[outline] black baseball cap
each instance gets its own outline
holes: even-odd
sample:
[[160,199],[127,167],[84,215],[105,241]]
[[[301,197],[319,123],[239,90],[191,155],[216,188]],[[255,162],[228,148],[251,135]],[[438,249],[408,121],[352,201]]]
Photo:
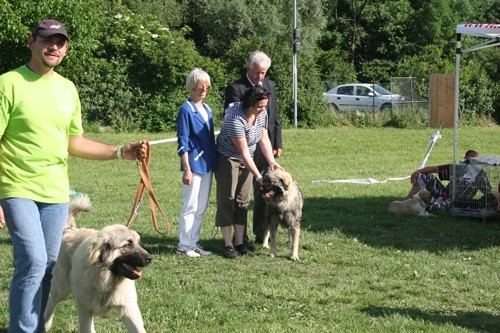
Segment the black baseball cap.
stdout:
[[69,40],[69,38],[66,30],[63,25],[59,22],[53,19],[46,19],[48,20],[41,21],[33,30],[32,35],[35,36],[48,37],[57,34],[63,35],[67,39]]

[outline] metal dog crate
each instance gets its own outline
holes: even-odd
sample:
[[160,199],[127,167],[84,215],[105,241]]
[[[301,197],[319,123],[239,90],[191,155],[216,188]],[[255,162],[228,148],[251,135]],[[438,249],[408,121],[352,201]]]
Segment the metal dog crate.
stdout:
[[489,218],[500,217],[499,201],[500,175],[500,158],[488,156],[471,159],[467,163],[453,164],[450,177],[450,208],[452,215],[456,216],[475,217],[484,219]]

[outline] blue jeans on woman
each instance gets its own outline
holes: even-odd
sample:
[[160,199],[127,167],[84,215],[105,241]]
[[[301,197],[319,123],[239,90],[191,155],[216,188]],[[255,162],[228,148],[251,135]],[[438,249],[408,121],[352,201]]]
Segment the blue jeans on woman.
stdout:
[[32,333],[44,332],[44,321],[43,314],[47,303],[52,275],[52,269],[56,262],[60,247],[63,232],[68,214],[68,204],[47,204],[21,198],[8,198],[0,200],[5,216],[7,225],[13,245],[13,261],[14,269],[13,278],[11,282],[9,299],[10,317],[8,333],[19,333],[23,332]]

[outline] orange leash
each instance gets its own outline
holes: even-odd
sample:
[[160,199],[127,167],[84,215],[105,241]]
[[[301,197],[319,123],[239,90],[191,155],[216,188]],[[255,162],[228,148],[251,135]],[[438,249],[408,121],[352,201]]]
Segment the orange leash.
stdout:
[[[144,189],[146,189],[149,195],[149,200],[153,223],[154,230],[161,234],[169,233],[171,228],[170,222],[168,220],[165,213],[160,206],[154,194],[150,180],[149,173],[149,165],[151,153],[150,143],[146,141],[147,147],[147,153],[145,159],[137,159],[137,164],[139,172],[141,177],[136,194],[132,211],[129,219],[126,225],[129,227],[131,226],[134,219],[138,214],[138,210],[142,200]],[[157,222],[156,209],[158,209],[166,221],[166,233],[159,230]]]

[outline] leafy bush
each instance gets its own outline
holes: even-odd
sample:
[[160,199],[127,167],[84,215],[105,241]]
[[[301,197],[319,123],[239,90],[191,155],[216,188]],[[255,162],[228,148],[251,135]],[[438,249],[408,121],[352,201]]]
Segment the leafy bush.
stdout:
[[[0,57],[0,73],[20,66],[30,57],[25,42],[32,27],[43,18],[55,18],[64,23],[70,34],[70,48],[64,63],[56,70],[78,85],[83,108],[85,126],[94,130],[104,128],[119,131],[155,131],[174,130],[178,107],[190,95],[184,88],[185,77],[193,67],[202,67],[211,75],[212,88],[206,100],[212,108],[217,123],[221,118],[224,87],[244,73],[246,58],[251,51],[262,50],[270,56],[273,63],[267,75],[275,81],[283,128],[291,126],[295,120],[292,77],[293,16],[291,3],[286,1],[262,2],[207,0],[114,0],[92,1],[42,0],[0,0],[0,19],[3,24],[0,33],[0,43],[3,51]],[[428,97],[428,78],[430,74],[454,73],[454,29],[458,20],[486,21],[498,12],[492,0],[479,0],[474,6],[457,1],[398,1],[363,2],[363,6],[358,6],[358,2],[309,0],[306,4],[298,3],[298,26],[301,30],[301,49],[297,56],[298,83],[297,120],[299,126],[311,128],[326,126],[380,126],[381,122],[359,116],[337,118],[329,113],[327,105],[322,100],[322,93],[340,82],[353,81],[388,82],[390,77],[417,77],[414,87],[421,96]],[[500,48],[494,48],[470,54],[462,60],[460,105],[462,123],[481,124],[493,118],[500,118],[500,105],[498,68]],[[419,125],[421,118],[406,119],[406,115],[394,115],[394,119],[385,123],[400,127]],[[464,46],[471,44],[470,40],[464,40]]]

